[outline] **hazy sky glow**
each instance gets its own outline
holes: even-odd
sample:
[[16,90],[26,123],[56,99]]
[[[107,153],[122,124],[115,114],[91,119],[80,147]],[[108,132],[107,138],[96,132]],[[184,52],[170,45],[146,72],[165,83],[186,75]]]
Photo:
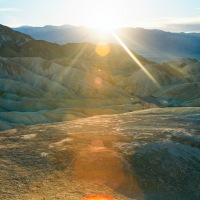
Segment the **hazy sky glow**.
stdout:
[[125,0],[0,0],[0,23],[6,25],[14,27],[14,26],[29,25],[35,26],[54,25],[58,25],[69,24],[78,26],[111,27],[137,26],[150,28],[163,26],[167,24],[200,24],[200,0]]

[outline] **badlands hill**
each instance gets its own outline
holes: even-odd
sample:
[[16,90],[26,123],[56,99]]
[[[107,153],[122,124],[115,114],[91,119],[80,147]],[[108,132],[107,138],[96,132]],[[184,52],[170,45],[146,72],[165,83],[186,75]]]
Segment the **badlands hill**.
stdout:
[[[159,30],[154,30],[139,28],[126,28],[120,28],[115,31],[128,47],[134,50],[145,57],[149,58],[149,59],[161,62],[166,61],[173,59],[189,57],[197,59],[200,59],[200,50],[199,46],[200,40],[200,33],[185,33],[183,32],[179,33],[167,32]],[[27,34],[33,37],[34,39],[43,40],[50,42],[54,42],[58,44],[74,43],[78,43],[87,42],[97,43],[101,35],[99,35],[98,31],[94,29],[86,27],[79,27],[67,25],[61,26],[50,26],[38,27],[24,26],[13,29],[15,30]],[[113,37],[111,33],[108,32],[106,35],[106,41],[112,43],[116,43],[116,41]]]
[[194,59],[188,59],[160,64],[148,60],[132,52],[153,77],[155,81],[152,81],[127,53],[119,45],[111,44],[108,46],[101,46],[102,49],[109,48],[110,52],[104,57],[98,56],[96,44],[87,43],[61,45],[35,40],[29,36],[14,31],[4,26],[0,26],[1,35],[0,42],[0,112],[0,129],[2,130],[11,128],[17,126],[63,121],[102,114],[112,114],[128,112],[154,107],[179,106],[200,106],[200,63]]

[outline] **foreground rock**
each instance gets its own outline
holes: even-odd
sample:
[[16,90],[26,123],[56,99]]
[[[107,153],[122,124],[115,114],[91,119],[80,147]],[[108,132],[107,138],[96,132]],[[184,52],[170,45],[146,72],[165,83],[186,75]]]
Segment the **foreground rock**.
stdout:
[[200,141],[199,137],[200,127],[200,108],[166,108],[162,109],[153,109],[117,115],[107,115],[81,119],[69,122],[23,127],[0,132],[0,168],[1,172],[0,185],[0,199],[8,200],[17,199],[66,199],[80,200],[84,195],[96,194],[100,194],[112,196],[119,200],[138,199],[179,200],[196,200],[200,198],[200,186],[199,182],[200,172]]

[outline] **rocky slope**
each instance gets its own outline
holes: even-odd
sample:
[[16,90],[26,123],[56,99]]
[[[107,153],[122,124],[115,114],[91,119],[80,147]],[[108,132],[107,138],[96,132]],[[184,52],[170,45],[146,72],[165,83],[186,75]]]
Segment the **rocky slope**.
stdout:
[[5,200],[24,199],[41,199],[79,200],[86,195],[99,194],[112,196],[117,200],[122,200],[135,199],[142,200],[146,199],[151,200],[198,200],[200,197],[200,185],[199,181],[200,173],[200,142],[199,138],[200,124],[200,108],[159,108],[116,115],[107,115],[81,119],[70,122],[58,123],[46,125],[38,125],[26,127],[20,127],[0,132],[0,198]]

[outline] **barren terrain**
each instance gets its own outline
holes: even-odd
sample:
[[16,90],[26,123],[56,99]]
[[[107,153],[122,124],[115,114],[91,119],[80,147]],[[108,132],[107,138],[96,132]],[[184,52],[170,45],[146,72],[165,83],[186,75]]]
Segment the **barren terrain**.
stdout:
[[167,199],[196,200],[200,198],[200,184],[199,180],[200,176],[200,142],[199,138],[200,128],[200,108],[156,108],[147,110],[115,115],[106,115],[80,119],[69,122],[56,123],[46,125],[24,126],[0,132],[0,169],[1,173],[0,184],[0,199],[4,200],[47,199],[57,199],[78,200],[86,195],[93,194],[100,194],[113,196],[117,200],[140,199]]

